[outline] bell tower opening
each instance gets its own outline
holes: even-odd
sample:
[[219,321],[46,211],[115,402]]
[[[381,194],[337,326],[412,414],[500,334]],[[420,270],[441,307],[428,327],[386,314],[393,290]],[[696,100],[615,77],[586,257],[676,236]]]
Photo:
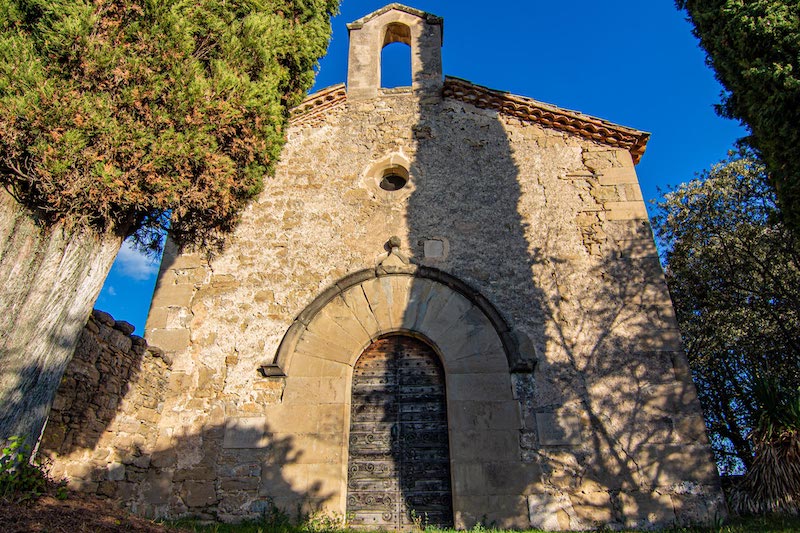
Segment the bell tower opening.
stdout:
[[381,86],[387,88],[410,85],[414,91],[429,94],[439,94],[443,84],[441,57],[442,35],[442,18],[399,4],[391,4],[348,25],[350,44],[348,61],[347,93],[349,99],[366,99],[376,97]]
[[411,31],[407,25],[400,23],[391,23],[386,26],[381,55],[381,88],[409,87],[412,85],[411,66]]

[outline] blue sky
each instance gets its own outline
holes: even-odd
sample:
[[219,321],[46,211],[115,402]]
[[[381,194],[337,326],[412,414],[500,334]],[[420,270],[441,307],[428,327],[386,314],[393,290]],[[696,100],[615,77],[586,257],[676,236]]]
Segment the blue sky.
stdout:
[[[747,133],[736,123],[716,116],[713,107],[720,99],[721,88],[715,80],[683,14],[677,11],[672,0],[574,0],[570,2],[511,0],[495,3],[473,0],[408,0],[407,5],[444,17],[443,65],[445,74],[581,112],[653,134],[637,170],[645,201],[657,199],[661,190],[692,178],[695,174],[724,158],[736,139]],[[95,306],[135,325],[137,334],[143,334],[158,265],[124,245]],[[323,58],[314,91],[346,80],[348,39],[345,24],[384,6],[387,1],[343,0],[340,15],[333,20],[333,36],[327,57]],[[390,86],[408,79],[408,47],[395,43],[384,50],[384,79]]]

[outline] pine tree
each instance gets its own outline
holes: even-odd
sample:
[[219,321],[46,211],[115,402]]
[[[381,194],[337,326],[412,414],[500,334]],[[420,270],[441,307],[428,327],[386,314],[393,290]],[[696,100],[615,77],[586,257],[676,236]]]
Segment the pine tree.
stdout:
[[745,141],[756,150],[766,164],[787,224],[796,232],[800,232],[800,149],[800,65],[800,2],[792,0],[676,0],[677,7],[686,11],[695,27],[694,33],[707,53],[709,62],[726,91],[718,111],[723,116],[740,120],[749,127],[751,134]]
[[330,18],[339,6],[336,0],[0,0],[0,181],[7,192],[0,200],[0,355],[0,440],[16,434],[37,438],[63,371],[123,238],[133,235],[143,247],[157,247],[160,233],[167,227],[176,243],[214,249],[234,226],[241,208],[262,189],[280,154],[289,108],[300,101],[312,83],[317,59],[324,54],[330,35]]

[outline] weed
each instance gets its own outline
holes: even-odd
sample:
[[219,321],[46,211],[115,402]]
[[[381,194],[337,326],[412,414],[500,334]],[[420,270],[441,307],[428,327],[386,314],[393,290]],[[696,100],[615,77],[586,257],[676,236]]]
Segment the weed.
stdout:
[[38,498],[50,488],[55,488],[55,494],[58,499],[66,499],[67,495],[66,483],[62,480],[54,481],[49,474],[49,464],[43,461],[30,459],[30,447],[25,442],[25,438],[20,436],[12,436],[0,453],[0,499],[6,500],[19,501]]

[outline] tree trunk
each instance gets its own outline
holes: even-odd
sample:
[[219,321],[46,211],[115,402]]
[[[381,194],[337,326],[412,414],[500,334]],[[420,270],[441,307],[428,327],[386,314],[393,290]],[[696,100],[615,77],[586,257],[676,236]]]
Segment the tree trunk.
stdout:
[[67,232],[61,225],[43,229],[7,192],[0,190],[0,445],[13,435],[25,436],[31,447],[39,438],[65,368],[72,356],[79,337],[122,242],[122,237],[114,235],[100,235],[87,231]]

